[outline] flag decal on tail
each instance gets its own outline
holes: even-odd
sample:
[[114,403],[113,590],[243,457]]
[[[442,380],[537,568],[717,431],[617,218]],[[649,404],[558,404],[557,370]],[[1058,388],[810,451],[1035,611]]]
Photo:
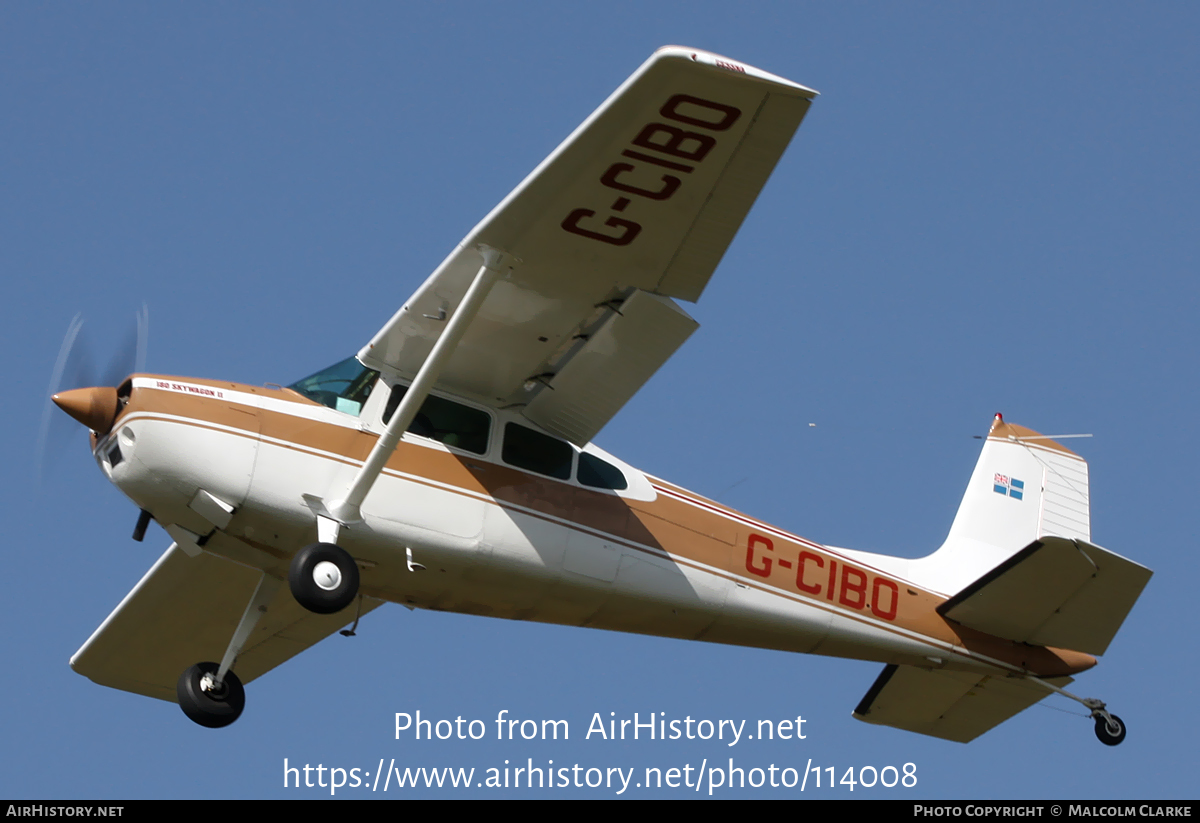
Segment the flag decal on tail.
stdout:
[[1014,478],[1010,478],[1006,475],[998,473],[994,475],[994,492],[1003,495],[1019,500],[1023,499],[1024,486],[1024,482]]

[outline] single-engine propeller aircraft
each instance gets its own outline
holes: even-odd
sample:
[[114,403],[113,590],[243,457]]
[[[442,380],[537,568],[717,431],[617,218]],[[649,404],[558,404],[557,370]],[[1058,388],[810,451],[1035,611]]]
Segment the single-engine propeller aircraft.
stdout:
[[1072,696],[1062,688],[1103,654],[1152,572],[1091,543],[1087,464],[1057,442],[995,416],[947,539],[933,555],[913,560],[818,545],[642,472],[591,444],[593,437],[698,326],[676,301],[696,301],[817,93],[808,88],[718,55],[672,46],[655,53],[473,230],[358,354],[285,388],[137,373],[115,386],[56,393],[53,401],[92,431],[92,453],[105,475],[141,509],[134,537],[140,539],[153,518],[175,542],[71,659],[71,667],[97,683],[178,703],[189,718],[206,727],[225,727],[244,710],[242,686],[383,603],[878,661],[887,665],[853,712],[859,719],[965,743],[1053,692],[1087,706],[1101,742],[1120,744],[1127,730],[1100,700]]

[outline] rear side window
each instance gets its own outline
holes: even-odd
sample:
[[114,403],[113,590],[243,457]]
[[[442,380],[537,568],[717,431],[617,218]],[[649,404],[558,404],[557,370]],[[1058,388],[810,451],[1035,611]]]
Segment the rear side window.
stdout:
[[[478,454],[487,453],[491,419],[486,412],[440,397],[428,395],[408,429],[410,433],[436,440],[448,446]],[[387,424],[408,389],[404,386],[398,385],[393,388],[383,413],[383,422]]]
[[588,453],[581,453],[579,457],[577,476],[579,483],[585,486],[601,489],[614,490],[623,490],[628,488],[628,483],[623,473],[619,468],[596,456]]
[[569,480],[571,475],[573,448],[567,443],[515,423],[507,423],[505,429],[502,459],[507,464],[558,479]]

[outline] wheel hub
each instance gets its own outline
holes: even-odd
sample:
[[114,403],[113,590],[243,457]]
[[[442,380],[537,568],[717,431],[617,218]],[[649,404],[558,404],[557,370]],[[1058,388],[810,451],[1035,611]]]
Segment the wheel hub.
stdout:
[[203,692],[215,700],[222,700],[227,694],[227,686],[223,683],[217,684],[212,673],[206,673],[200,679],[200,687]]
[[337,565],[329,561],[321,561],[313,568],[313,577],[314,581],[319,588],[326,591],[332,591],[338,588],[342,581],[342,574]]

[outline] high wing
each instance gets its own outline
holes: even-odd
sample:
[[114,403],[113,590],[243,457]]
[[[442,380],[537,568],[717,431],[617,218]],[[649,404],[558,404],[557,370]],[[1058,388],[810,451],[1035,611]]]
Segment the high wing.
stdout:
[[[72,669],[99,684],[174,702],[180,673],[199,660],[219,662],[258,584],[261,572],[205,552],[191,558],[173,544],[71,659]],[[297,604],[286,585],[280,587],[237,658],[237,674],[245,684],[308,648],[349,622],[347,614],[317,615]],[[380,606],[382,601],[363,597],[362,614]]]
[[438,388],[494,406],[522,407],[528,419],[580,445],[589,441],[698,326],[671,298],[696,301],[817,93],[808,88],[722,57],[691,49],[669,47],[658,50],[466,237],[358,355],[362,364],[401,378],[415,375],[479,268],[482,247],[505,253],[506,277],[495,284],[437,381]]

